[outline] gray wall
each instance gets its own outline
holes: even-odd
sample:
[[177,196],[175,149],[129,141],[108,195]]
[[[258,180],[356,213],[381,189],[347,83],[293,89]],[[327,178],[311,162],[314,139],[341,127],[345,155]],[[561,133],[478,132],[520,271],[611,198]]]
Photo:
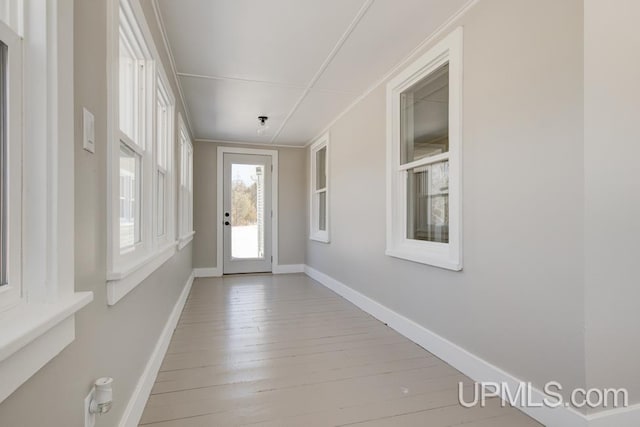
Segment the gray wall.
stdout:
[[[305,240],[305,226],[306,208],[305,199],[307,190],[305,178],[306,174],[305,157],[307,153],[305,149],[273,147],[278,153],[279,170],[278,241],[279,265],[304,264]],[[217,149],[219,145],[249,148],[272,149],[268,146],[254,146],[242,144],[222,144],[196,140],[194,144],[194,228],[196,232],[194,239],[194,268],[216,268],[217,240]]]
[[[81,291],[94,291],[94,301],[76,315],[76,340],[0,405],[0,426],[37,426],[70,427],[83,425],[83,401],[95,379],[102,376],[114,376],[114,406],[110,413],[98,418],[97,426],[113,426],[117,424],[174,305],[191,271],[191,244],[177,254],[113,307],[106,305],[106,183],[107,166],[106,113],[107,109],[106,56],[106,2],[102,0],[77,0],[74,7],[75,39],[75,175],[75,245],[76,290]],[[94,113],[96,121],[96,154],[92,155],[82,150],[81,118],[83,105]],[[142,1],[159,50],[164,49],[155,24],[155,19],[149,0]]]
[[583,254],[583,9],[581,0],[481,0],[452,26],[464,25],[463,179],[464,191],[464,271],[454,272],[385,256],[385,148],[386,144],[385,85],[378,87],[331,128],[331,244],[307,241],[307,264],[329,275],[512,374],[540,386],[552,379],[563,383],[565,390],[585,386]]
[[640,3],[636,0],[620,0],[612,3],[595,0],[586,0],[585,5],[585,207],[586,322],[587,338],[586,342],[587,382],[590,387],[628,387],[633,402],[640,400],[640,370],[637,365],[640,358],[640,343],[637,333],[640,326],[638,263],[640,252],[638,241],[640,234],[640,181],[638,177],[638,161],[640,157],[640,129],[637,124],[640,113],[640,33],[637,28],[640,17]]

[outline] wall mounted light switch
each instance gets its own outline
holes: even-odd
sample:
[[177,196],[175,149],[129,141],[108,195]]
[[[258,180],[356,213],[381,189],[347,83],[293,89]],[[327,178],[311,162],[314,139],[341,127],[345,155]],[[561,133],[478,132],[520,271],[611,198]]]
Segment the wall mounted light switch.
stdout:
[[94,115],[89,111],[85,108],[83,108],[83,147],[87,152],[95,153],[95,124]]

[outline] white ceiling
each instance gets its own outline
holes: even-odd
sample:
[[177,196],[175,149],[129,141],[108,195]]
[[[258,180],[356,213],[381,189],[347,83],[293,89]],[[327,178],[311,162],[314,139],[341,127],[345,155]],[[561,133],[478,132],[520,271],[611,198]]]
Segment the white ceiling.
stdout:
[[[353,101],[405,57],[422,41],[465,4],[466,0],[157,0],[185,99],[195,139],[203,139],[303,146],[320,132]],[[259,115],[268,115],[269,128],[262,136],[256,133]]]

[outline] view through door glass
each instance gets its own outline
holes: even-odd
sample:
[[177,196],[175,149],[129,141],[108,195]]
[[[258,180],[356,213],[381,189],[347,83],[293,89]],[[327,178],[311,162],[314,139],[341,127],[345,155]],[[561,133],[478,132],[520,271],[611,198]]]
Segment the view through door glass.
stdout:
[[265,165],[232,164],[231,175],[232,179],[231,188],[231,255],[233,259],[263,259],[265,254]]

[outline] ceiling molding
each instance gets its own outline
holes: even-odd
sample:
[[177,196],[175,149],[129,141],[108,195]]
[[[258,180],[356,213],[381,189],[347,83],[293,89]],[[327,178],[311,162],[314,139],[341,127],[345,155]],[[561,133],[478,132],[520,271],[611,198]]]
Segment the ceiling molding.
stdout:
[[[298,84],[260,80],[239,78],[235,77],[221,76],[207,75],[188,73],[178,72],[177,75],[181,77],[210,80],[249,83],[262,84],[277,87],[300,89],[305,89],[306,86]],[[347,95],[354,95],[354,92],[339,90],[319,88],[313,88],[314,91],[323,93]]]
[[174,57],[170,46],[163,19],[158,0],[153,0],[151,1],[156,20],[170,64],[171,69],[174,77],[178,92],[185,114],[188,128],[192,136],[194,136],[194,128],[190,116],[189,109],[188,109],[178,75]]
[[361,7],[345,31],[335,45],[312,79],[311,80],[302,94],[289,113],[285,118],[281,126],[275,133],[271,140],[271,144],[277,139],[288,122],[307,96],[313,87],[317,82],[345,43],[351,35],[361,20],[365,15],[375,0],[365,0]]
[[437,38],[441,36],[454,23],[481,0],[470,0],[417,46],[403,59],[398,63],[389,71],[368,88],[358,97],[351,103],[326,126],[316,135],[305,144],[305,147],[310,146],[313,142],[326,133],[343,117],[371,93],[396,73],[403,67],[407,65],[414,57]]
[[305,85],[297,84],[270,81],[260,80],[248,79],[233,77],[221,76],[207,75],[188,73],[178,72],[177,75],[181,77],[222,81],[242,82],[247,83],[253,83],[264,84],[277,87],[282,87],[300,89],[304,89]]
[[265,147],[288,148],[297,149],[304,149],[307,147],[304,145],[282,145],[274,144],[267,142],[263,143],[257,142],[250,142],[240,141],[224,140],[208,139],[198,138],[194,138],[194,141],[198,142],[213,143],[221,144],[242,145],[256,146]]

